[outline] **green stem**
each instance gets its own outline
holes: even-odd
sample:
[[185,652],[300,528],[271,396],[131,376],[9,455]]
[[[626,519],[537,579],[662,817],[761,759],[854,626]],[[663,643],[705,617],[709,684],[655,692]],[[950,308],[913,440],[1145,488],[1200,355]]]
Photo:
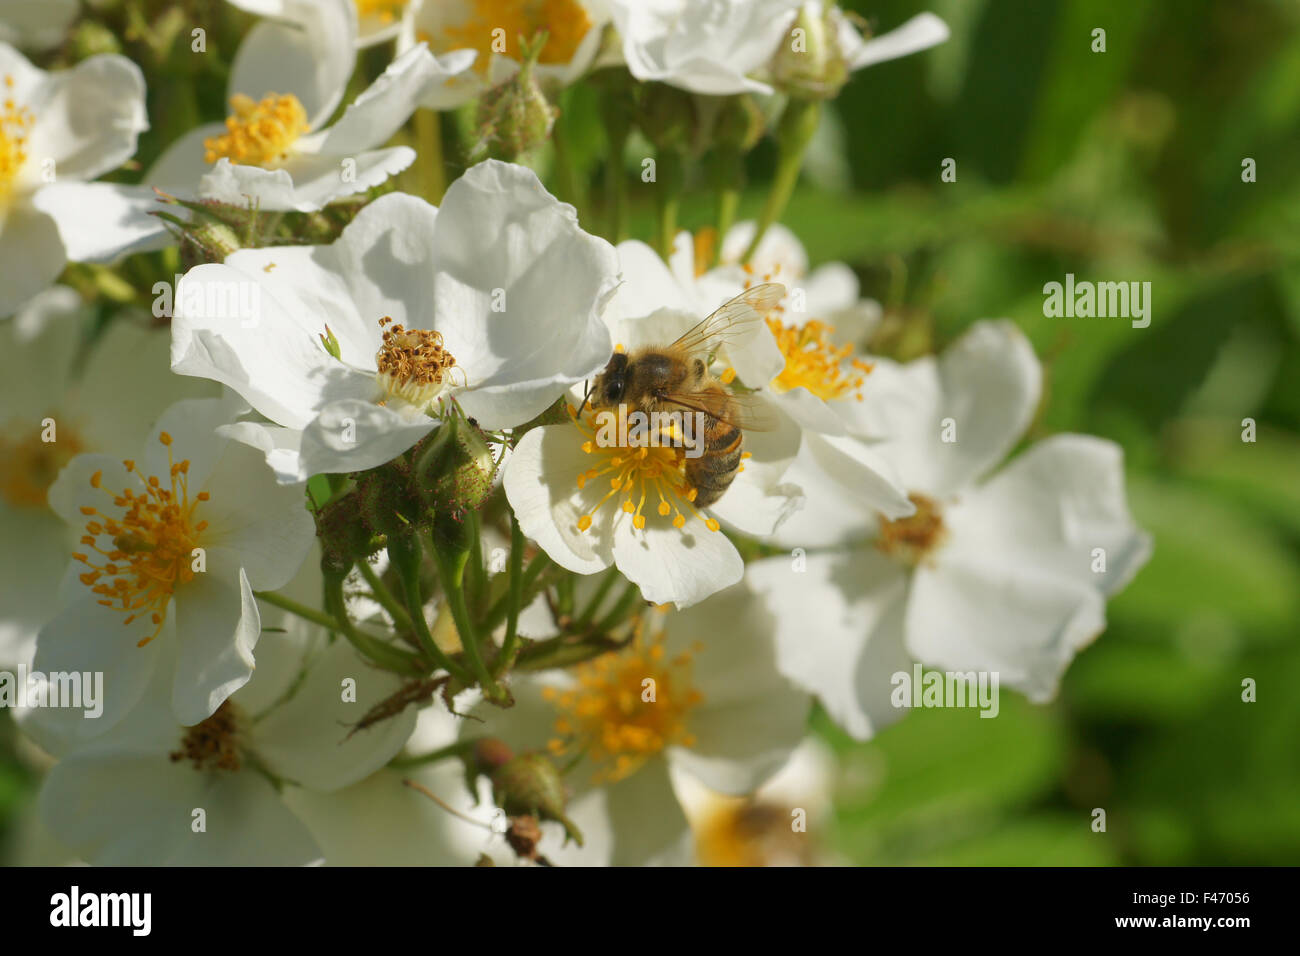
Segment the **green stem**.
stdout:
[[497,684],[484,663],[477,633],[466,605],[464,587],[464,573],[468,555],[468,549],[459,548],[450,553],[437,547],[436,542],[433,548],[434,561],[438,568],[439,578],[456,626],[464,653],[473,674],[487,699],[496,702],[503,702],[506,698],[504,690]]
[[415,123],[417,142],[417,149],[421,163],[421,190],[425,199],[436,206],[440,204],[446,189],[446,177],[443,154],[441,131],[441,117],[437,111],[421,108],[415,112]]
[[474,737],[460,740],[424,755],[404,757],[396,757],[388,762],[388,767],[395,769],[404,769],[424,766],[451,757],[457,757],[471,751],[480,738]]
[[[539,552],[532,560],[524,571],[521,589],[521,593],[527,593],[543,570],[547,567],[549,561],[544,552]],[[482,622],[483,630],[488,631],[494,630],[505,618],[508,612],[508,593],[497,600],[489,609]]]
[[627,179],[623,161],[628,136],[625,129],[621,137],[611,130],[609,138],[605,185],[608,218],[607,237],[611,243],[616,244],[624,240],[627,204]]
[[333,616],[314,609],[274,592],[254,591],[256,598],[330,630],[336,630],[338,626]]
[[414,628],[410,617],[387,586],[366,560],[362,559],[357,562],[357,566],[370,587],[374,598],[389,614],[398,628],[413,632]]
[[610,611],[595,624],[595,630],[602,633],[607,632],[622,621],[628,614],[642,600],[639,588],[634,584],[629,582],[628,586]]
[[656,249],[666,262],[670,257],[677,230],[678,213],[684,177],[684,156],[681,150],[674,148],[658,150],[656,165]]
[[411,623],[418,642],[427,657],[453,677],[465,684],[473,683],[470,674],[437,645],[425,619],[420,583],[420,569],[421,553],[416,538],[389,535],[388,553],[401,580]]
[[507,594],[507,606],[506,629],[500,657],[493,672],[498,676],[511,664],[518,650],[519,639],[518,628],[518,619],[523,593],[523,553],[525,545],[524,536],[516,518],[512,512],[511,517],[511,540],[509,558],[509,588]]
[[486,589],[486,571],[483,560],[481,537],[480,517],[477,511],[471,509],[466,512],[465,520],[469,527],[470,535],[470,547],[466,570],[468,603],[481,611],[481,601]]
[[790,199],[797,182],[804,154],[820,121],[821,101],[792,98],[788,103],[778,124],[777,135],[779,147],[777,168],[772,185],[760,215],[754,236],[741,261],[747,263],[752,259],[768,229],[780,219]]
[[386,669],[404,673],[423,674],[426,670],[418,658],[360,631],[353,624],[347,612],[342,586],[347,573],[331,573],[325,575],[325,598],[326,610],[333,614],[334,622],[331,629],[340,632],[364,656]]
[[582,610],[574,620],[574,630],[580,630],[590,621],[620,577],[616,568],[611,567],[603,576],[596,592],[588,601]]

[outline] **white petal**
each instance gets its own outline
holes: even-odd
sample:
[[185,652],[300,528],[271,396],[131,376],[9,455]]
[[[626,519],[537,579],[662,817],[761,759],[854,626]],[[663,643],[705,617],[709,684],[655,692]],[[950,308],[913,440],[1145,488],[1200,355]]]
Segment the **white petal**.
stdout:
[[356,11],[353,4],[344,0],[330,0],[319,4],[301,0],[288,0],[285,12],[300,25],[263,21],[253,27],[237,49],[231,67],[229,95],[243,94],[257,101],[271,93],[294,94],[305,108],[311,128],[316,129],[332,115],[342,98],[355,64]]
[[681,865],[690,860],[691,844],[689,825],[673,790],[666,761],[655,758],[626,778],[608,786],[605,791],[605,805],[614,837],[614,845],[610,866]]
[[373,377],[331,358],[320,340],[325,324],[361,323],[336,297],[316,300],[337,303],[326,313],[308,311],[280,288],[274,293],[242,272],[222,264],[204,264],[189,271],[178,285],[172,327],[172,368],[176,373],[208,378],[233,388],[260,412],[279,424],[303,429],[331,398],[365,394],[374,390]]
[[408,449],[436,427],[436,420],[423,416],[408,418],[387,407],[353,399],[345,399],[326,406],[304,430],[300,450],[299,481],[316,474],[360,471],[386,463]]
[[11,315],[38,294],[50,288],[66,265],[66,253],[55,221],[47,214],[27,205],[17,204],[0,221],[0,318]]
[[13,44],[26,49],[45,50],[58,45],[62,42],[69,26],[80,10],[78,0],[5,0],[0,5],[0,42]]
[[462,49],[450,51],[435,57],[435,70],[423,93],[420,105],[424,108],[437,111],[452,110],[476,98],[483,90],[484,84],[473,69],[477,56],[477,50]]
[[149,186],[155,186],[167,193],[182,198],[191,198],[196,192],[200,181],[213,167],[205,158],[206,148],[204,144],[206,140],[223,134],[226,130],[224,123],[209,123],[198,127],[181,135],[166,148],[146,173],[142,181]]
[[[1111,595],[1122,589],[1151,555],[1151,537],[1136,527],[1126,504],[1122,449],[1114,443],[1090,436],[1059,434],[1034,445],[982,485],[965,493],[946,519],[954,548],[970,555],[981,554],[994,564],[1036,566]],[[1104,551],[1104,571],[1095,571],[1097,547]]]
[[51,217],[57,225],[69,260],[75,262],[111,263],[126,255],[162,248],[172,243],[171,235],[162,220],[150,213],[164,209],[150,187],[99,183],[82,183],[68,182],[51,184],[37,191],[31,200],[34,206]]
[[691,680],[703,699],[689,717],[690,732],[697,738],[691,747],[674,747],[669,754],[672,766],[686,770],[714,790],[735,794],[750,793],[783,764],[805,734],[811,699],[777,672],[775,643],[776,619],[750,589],[740,585],[715,595],[712,600],[665,618],[669,653],[678,648],[694,648]]
[[622,513],[615,527],[613,542],[614,561],[624,575],[639,586],[645,599],[656,604],[674,603],[680,608],[686,608],[739,581],[743,575],[744,563],[734,546],[721,531],[709,531],[702,521],[688,519],[686,526],[680,529],[672,527],[666,519],[651,516],[642,530],[634,529],[629,516]]
[[250,202],[267,211],[316,211],[334,201],[379,185],[411,165],[415,159],[415,152],[407,146],[397,146],[358,154],[354,156],[296,153],[281,167],[271,170],[255,166],[231,164],[228,159],[220,159],[199,182],[199,193],[205,198],[247,207]]
[[[417,713],[414,706],[365,730],[349,732],[367,711],[402,688],[402,678],[376,670],[365,663],[346,641],[339,640],[311,665],[305,680],[290,699],[259,721],[255,730],[255,750],[274,772],[311,790],[334,791],[358,782],[382,767],[401,750],[414,729]],[[344,701],[341,690],[344,680],[355,680],[356,701]]]
[[585,496],[577,491],[577,477],[590,467],[590,457],[581,450],[581,434],[571,425],[563,424],[532,429],[522,437],[504,468],[503,485],[510,504],[526,537],[535,541],[555,562],[568,570],[583,574],[591,574],[609,567],[614,560],[605,522],[595,523],[586,533],[577,531],[578,518],[591,511],[601,495],[593,485]]
[[48,99],[40,105],[27,147],[30,158],[55,161],[55,173],[60,181],[84,181],[93,179],[119,167],[134,155],[139,134],[149,128],[145,108],[145,85],[141,69],[126,57],[114,54],[100,54],[84,60],[69,71],[49,74]]
[[349,105],[340,120],[325,131],[319,151],[324,154],[339,156],[355,155],[383,145],[397,132],[415,110],[420,93],[433,80],[437,64],[423,43],[398,57],[378,78]]
[[998,673],[1001,684],[1017,688],[1037,703],[1054,697],[1060,677],[1076,652],[1093,640],[1104,627],[1104,599],[1097,590],[1034,566],[996,567],[983,560],[973,563],[962,556],[940,552],[935,568],[920,568],[914,577],[905,622],[907,649],[918,661],[939,669],[966,672],[971,670]]
[[[915,16],[902,25],[889,32],[865,41],[848,24],[846,20],[842,20],[841,41],[850,69],[857,70],[868,66],[909,55],[934,46],[947,40],[950,34],[948,27],[940,18],[926,11]],[[846,28],[855,42],[844,43]]]
[[[979,321],[935,362],[925,358],[901,367],[879,362],[864,386],[864,421],[869,421],[872,435],[889,438],[879,452],[895,464],[906,488],[942,498],[962,490],[993,468],[1011,449],[1030,424],[1041,394],[1041,367],[1025,335],[1011,321]],[[944,441],[945,432],[956,440]]]
[[178,866],[304,866],[320,863],[322,854],[309,830],[287,807],[268,780],[250,769],[218,776],[205,793],[201,804],[207,812],[207,832],[192,833],[187,819],[184,838],[171,858],[165,862]]
[[472,168],[450,187],[438,214],[433,255],[436,263],[430,327],[441,332],[452,355],[467,372],[470,386],[458,397],[466,411],[486,428],[511,427],[536,416],[571,386],[600,370],[613,348],[599,312],[616,283],[617,255],[609,244],[582,231],[572,207],[554,200],[529,169],[489,160]]
[[76,737],[89,737],[107,732],[126,715],[140,698],[154,673],[160,648],[175,636],[169,612],[161,634],[143,647],[137,645],[152,634],[155,628],[146,612],[129,625],[124,624],[127,615],[116,608],[107,608],[97,603],[97,596],[85,589],[86,595],[67,606],[44,627],[39,634],[33,667],[42,672],[103,672],[103,714],[94,718],[86,717],[81,710],[59,710],[57,715],[70,719],[63,732]]
[[241,572],[234,586],[212,574],[200,574],[178,589],[174,599],[176,628],[178,643],[172,705],[178,723],[189,726],[199,723],[213,714],[228,697],[248,682],[254,667],[253,651],[260,634],[260,615],[246,576]]
[[910,670],[912,661],[902,642],[907,579],[900,567],[874,550],[835,554],[810,554],[793,558],[768,558],[750,564],[747,569],[748,584],[776,619],[777,668],[782,673],[819,698],[837,724],[857,739],[865,739],[903,715],[890,703],[892,673]]

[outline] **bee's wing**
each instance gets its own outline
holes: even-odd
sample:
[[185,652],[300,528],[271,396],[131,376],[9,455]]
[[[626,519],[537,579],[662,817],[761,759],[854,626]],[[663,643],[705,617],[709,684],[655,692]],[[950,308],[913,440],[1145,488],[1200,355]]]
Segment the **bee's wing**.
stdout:
[[746,290],[721,306],[710,315],[681,336],[669,347],[674,350],[687,353],[710,352],[728,340],[744,334],[749,334],[756,325],[760,325],[786,294],[786,287],[779,283],[765,283]]
[[705,390],[690,392],[677,392],[664,395],[661,400],[688,411],[705,413],[723,423],[733,425],[744,430],[763,432],[775,430],[777,423],[776,417],[758,393],[739,394],[727,392],[725,402],[718,401],[717,396]]

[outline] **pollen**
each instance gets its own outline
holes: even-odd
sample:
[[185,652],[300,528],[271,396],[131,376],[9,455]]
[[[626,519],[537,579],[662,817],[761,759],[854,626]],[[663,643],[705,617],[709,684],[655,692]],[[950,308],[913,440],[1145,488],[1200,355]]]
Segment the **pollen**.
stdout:
[[223,157],[236,164],[274,168],[287,160],[294,143],[310,128],[304,106],[294,95],[270,93],[258,102],[240,93],[230,99],[232,114],[225,121],[226,133],[204,140],[205,162],[214,163]]
[[396,22],[408,4],[408,0],[354,0],[360,20],[372,19],[382,24],[390,24]]
[[571,61],[592,24],[582,3],[577,0],[470,0],[468,17],[459,24],[443,28],[444,39],[436,53],[459,48],[475,49],[479,53],[474,68],[484,75],[489,70],[493,53],[521,59],[520,38],[529,41],[543,31],[548,36],[537,60],[543,64],[564,64]]
[[589,513],[579,516],[576,525],[578,532],[586,532],[592,527],[596,514],[609,503],[629,516],[635,529],[643,530],[647,523],[647,508],[661,517],[670,517],[673,528],[683,529],[690,517],[702,522],[709,531],[720,531],[719,521],[700,512],[694,505],[699,490],[691,484],[686,472],[686,447],[666,431],[657,442],[645,438],[635,441],[630,433],[625,436],[610,435],[605,438],[626,438],[629,444],[620,444],[598,439],[598,429],[594,412],[588,412],[580,419],[570,405],[569,413],[585,440],[581,446],[583,452],[595,459],[591,466],[576,475],[576,487],[581,490],[591,482],[603,482],[608,489]]
[[923,563],[941,546],[946,538],[946,531],[939,504],[929,497],[913,492],[909,497],[917,509],[910,517],[893,520],[881,519],[879,536],[875,544],[878,549],[903,564],[913,566]]
[[35,117],[26,107],[18,104],[14,98],[14,78],[10,75],[5,75],[0,86],[0,211],[6,206],[17,184],[21,172],[28,158],[28,141]]
[[184,760],[189,761],[195,770],[239,771],[242,764],[239,741],[240,735],[241,715],[233,703],[227,700],[207,719],[187,729],[179,749],[170,753],[170,760],[174,763]]
[[406,329],[402,324],[394,324],[391,317],[386,316],[378,321],[382,331],[382,345],[376,355],[379,384],[387,395],[424,409],[454,384],[453,370],[461,373],[461,384],[467,384],[463,370],[444,346],[442,334],[436,330]]
[[199,506],[210,499],[206,491],[190,496],[188,485],[189,460],[173,461],[170,436],[163,432],[159,441],[167,448],[169,469],[165,480],[140,474],[132,461],[123,462],[128,471],[143,479],[142,491],[127,488],[115,493],[103,487],[103,472],[95,471],[88,484],[109,499],[120,517],[111,517],[90,504],[79,509],[87,521],[80,542],[87,549],[72,556],[88,569],[79,575],[80,582],[100,596],[98,604],[124,612],[126,625],[147,614],[155,629],[137,645],[143,647],[159,635],[174,591],[193,579],[192,554],[208,525],[196,516]]
[[78,435],[65,424],[60,423],[56,441],[45,442],[38,429],[12,428],[0,433],[0,498],[18,508],[45,508],[47,504],[47,493],[63,466],[75,456],[85,450],[85,446]]
[[852,345],[835,346],[830,337],[835,327],[814,319],[800,326],[786,324],[777,317],[768,316],[767,322],[786,361],[785,368],[772,384],[779,392],[802,387],[825,401],[850,399],[862,400],[861,390],[873,366],[854,357]]
[[594,784],[614,783],[631,775],[669,746],[694,747],[696,740],[689,727],[691,714],[703,699],[693,683],[693,655],[699,652],[698,646],[669,657],[662,633],[652,639],[639,634],[627,648],[580,665],[574,671],[576,685],[563,689],[548,687],[542,693],[557,713],[548,749],[555,756],[583,753],[595,764]]

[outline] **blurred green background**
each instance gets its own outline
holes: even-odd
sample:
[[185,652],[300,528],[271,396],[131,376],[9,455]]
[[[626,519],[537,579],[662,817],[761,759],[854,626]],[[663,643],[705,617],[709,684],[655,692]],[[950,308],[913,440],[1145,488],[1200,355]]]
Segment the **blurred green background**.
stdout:
[[[1006,699],[999,720],[981,721],[973,711],[918,711],[865,746],[825,729],[841,760],[832,848],[857,862],[920,864],[1300,864],[1300,485],[1300,5],[1291,0],[935,1],[925,4],[875,0],[851,5],[886,28],[929,8],[954,28],[949,44],[857,75],[834,106],[848,162],[829,157],[785,216],[816,260],[845,259],[894,316],[946,343],[979,317],[1010,316],[1029,334],[1047,367],[1049,386],[1034,436],[1078,430],[1114,439],[1125,447],[1131,510],[1156,541],[1153,560],[1109,607],[1109,629],[1070,666],[1058,700],[1044,708]],[[1124,320],[1044,318],[1042,285],[1071,271],[1079,278],[1152,281],[1151,327],[1137,330]],[[957,159],[957,183],[939,182],[942,158]],[[1107,833],[1091,832],[1091,810],[1107,810]],[[1242,703],[1242,679],[1257,681],[1257,703]],[[1257,442],[1241,441],[1245,417],[1257,422]],[[1242,182],[1244,158],[1256,160],[1257,182]],[[1093,29],[1106,30],[1106,53],[1091,50]]]
[[[834,823],[824,842],[843,859],[875,864],[1300,864],[1300,475],[1300,3],[1291,0],[855,0],[847,3],[884,31],[927,8],[948,21],[954,37],[939,49],[860,72],[833,104],[784,220],[803,240],[814,263],[844,259],[887,310],[878,346],[899,356],[942,346],[978,318],[1010,316],[1029,334],[1046,366],[1048,389],[1032,437],[1075,430],[1112,438],[1125,448],[1131,509],[1155,540],[1154,558],[1109,608],[1109,629],[1072,664],[1055,703],[1035,707],[1008,691],[998,720],[979,720],[976,711],[917,711],[869,744],[855,744],[819,718],[816,725],[838,756]],[[1044,318],[1042,285],[1071,271],[1080,279],[1151,281],[1153,300],[1151,327],[1134,330],[1126,320]],[[14,757],[12,720],[0,713],[0,839],[11,834],[38,781]],[[151,108],[220,114],[223,78],[217,66],[211,74],[151,92]],[[770,139],[753,152],[743,214],[756,213],[775,157]],[[567,103],[575,143],[596,115],[580,94]],[[712,200],[704,193],[682,211],[687,229],[711,224]],[[957,182],[940,182],[941,162],[956,159]],[[1107,832],[1091,831],[1093,808],[1107,810]],[[1257,681],[1257,703],[1241,701],[1244,678]],[[1241,441],[1244,418],[1257,422],[1257,442]],[[1245,158],[1255,160],[1257,182],[1241,181]],[[1106,52],[1091,50],[1096,28],[1106,30]],[[145,139],[140,152],[147,162],[161,144]]]

